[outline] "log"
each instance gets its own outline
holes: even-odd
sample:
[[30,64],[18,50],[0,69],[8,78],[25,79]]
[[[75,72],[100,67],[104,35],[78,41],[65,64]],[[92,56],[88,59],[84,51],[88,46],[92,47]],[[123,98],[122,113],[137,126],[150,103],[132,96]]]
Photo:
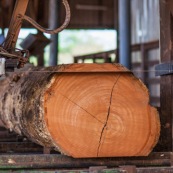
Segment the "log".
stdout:
[[148,91],[144,84],[132,74],[129,70],[118,64],[72,64],[70,65],[62,65],[54,67],[40,68],[36,68],[21,72],[17,72],[1,82],[0,91],[0,116],[3,126],[19,134],[24,134],[31,140],[45,147],[52,147],[64,154],[75,158],[100,157],[138,156],[147,156],[156,144],[158,140],[160,132],[160,123],[157,110],[149,105],[149,96]]

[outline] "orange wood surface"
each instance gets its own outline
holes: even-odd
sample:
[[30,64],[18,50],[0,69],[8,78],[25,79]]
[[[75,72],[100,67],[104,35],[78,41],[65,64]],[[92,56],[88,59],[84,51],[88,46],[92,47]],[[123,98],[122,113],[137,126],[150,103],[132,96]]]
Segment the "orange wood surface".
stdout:
[[[135,156],[144,156],[148,155],[156,144],[159,137],[160,125],[158,114],[155,108],[151,107],[149,104],[149,96],[146,88],[139,79],[135,77],[130,73],[117,72],[118,69],[115,65],[111,71],[107,73],[97,72],[92,72],[94,67],[95,71],[102,69],[109,69],[110,65],[87,65],[81,65],[76,66],[78,73],[66,73],[56,74],[52,79],[49,86],[46,90],[44,96],[44,116],[47,128],[52,138],[55,147],[63,153],[76,158],[97,157]],[[80,73],[80,68],[88,73]]]

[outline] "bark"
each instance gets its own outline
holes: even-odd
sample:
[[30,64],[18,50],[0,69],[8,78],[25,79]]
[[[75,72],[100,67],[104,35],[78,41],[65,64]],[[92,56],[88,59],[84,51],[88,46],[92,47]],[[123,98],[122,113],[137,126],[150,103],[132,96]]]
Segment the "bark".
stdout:
[[21,72],[17,72],[5,79],[1,81],[0,92],[0,119],[5,127],[19,134],[23,134],[33,141],[43,146],[52,147],[67,155],[78,158],[93,157],[133,156],[144,156],[148,155],[156,144],[159,137],[160,125],[158,114],[155,108],[149,106],[149,95],[147,89],[140,80],[135,77],[132,73],[123,67],[117,64],[72,64],[46,68],[34,68]]

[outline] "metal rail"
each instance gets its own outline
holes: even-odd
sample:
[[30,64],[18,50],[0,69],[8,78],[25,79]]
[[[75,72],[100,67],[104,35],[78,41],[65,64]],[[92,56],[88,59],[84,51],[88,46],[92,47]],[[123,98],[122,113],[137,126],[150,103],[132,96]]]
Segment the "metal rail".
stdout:
[[11,154],[5,155],[1,155],[0,158],[0,169],[6,169],[4,168],[13,169],[63,169],[73,169],[95,167],[102,166],[106,166],[109,168],[117,168],[120,166],[127,165],[125,166],[131,165],[131,166],[135,165],[137,167],[168,167],[172,166],[172,163],[173,153],[167,152],[169,153],[153,153],[147,157],[138,157],[116,158],[92,158],[78,159],[56,154],[33,154],[25,155],[21,154],[17,155]]

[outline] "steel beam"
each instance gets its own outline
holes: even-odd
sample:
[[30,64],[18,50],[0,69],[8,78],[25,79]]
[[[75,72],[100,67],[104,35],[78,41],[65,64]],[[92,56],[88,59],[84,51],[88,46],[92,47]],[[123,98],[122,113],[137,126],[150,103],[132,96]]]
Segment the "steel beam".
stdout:
[[[58,28],[59,22],[59,15],[58,15],[59,13],[60,5],[59,1],[55,0],[50,0],[49,5],[50,12],[49,16],[50,14],[49,23],[49,28],[52,29]],[[58,52],[59,38],[59,34],[53,34],[55,35],[51,35],[50,53],[49,64],[49,66],[56,66],[58,62]]]
[[130,16],[131,11],[130,10],[131,0],[119,0],[119,60],[121,64],[130,69],[131,69],[131,52],[130,48],[131,42],[131,25],[130,21],[131,15]]
[[150,156],[146,157],[139,157],[117,158],[93,158],[77,159],[66,156],[55,154],[37,154],[21,155],[23,154],[17,155],[1,155],[0,158],[0,170],[3,169],[60,169],[58,168],[67,169],[88,168],[92,166],[100,167],[101,166],[106,166],[110,168],[113,167],[118,167],[122,165],[134,165],[137,167],[148,167],[171,166],[172,164],[172,153],[152,153]]

